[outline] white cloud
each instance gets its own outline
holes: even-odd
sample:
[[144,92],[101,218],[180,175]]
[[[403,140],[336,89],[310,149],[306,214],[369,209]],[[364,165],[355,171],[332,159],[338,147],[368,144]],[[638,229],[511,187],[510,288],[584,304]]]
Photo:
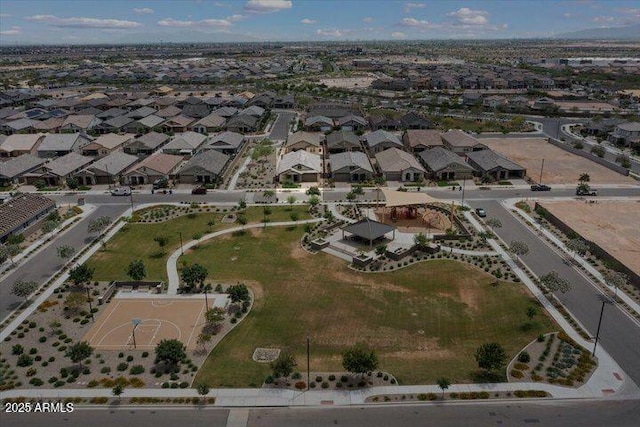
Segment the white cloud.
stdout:
[[572,18],[574,15],[572,13],[566,12],[568,13],[564,13],[563,16],[565,18]]
[[25,17],[26,20],[45,23],[53,26],[65,28],[102,28],[125,29],[136,28],[142,26],[139,22],[113,19],[102,19],[82,17],[61,18],[53,15],[33,15],[35,16]]
[[426,5],[423,3],[409,2],[404,4],[404,13],[408,13],[413,9],[418,9],[425,8]]
[[597,16],[592,19],[592,22],[597,23],[610,23],[614,21],[614,18],[610,16]]
[[317,35],[324,37],[335,37],[337,38],[344,37],[345,33],[343,30],[333,29],[318,29],[316,32]]
[[480,10],[473,10],[469,8],[461,8],[454,12],[449,13],[446,15],[456,19],[460,24],[469,25],[486,25],[488,22],[487,16],[489,15],[488,12]]
[[401,32],[392,32],[391,37],[395,39],[404,39],[406,38],[406,34]]
[[22,34],[21,27],[16,26],[12,26],[10,29],[6,30],[0,31],[0,35],[9,36],[18,35]]
[[366,17],[362,19],[363,22],[367,23],[371,23],[375,20],[371,17]]
[[285,9],[291,9],[293,4],[291,0],[248,0],[244,7],[245,10],[252,13],[271,13],[279,11]]
[[1,13],[0,14],[0,18],[7,18],[12,16],[11,14]]
[[406,27],[411,27],[416,28],[422,31],[439,28],[443,26],[439,24],[435,24],[425,20],[418,20],[414,18],[402,18],[401,24]]
[[227,21],[232,22],[238,22],[243,20],[247,18],[245,15],[238,14],[234,14],[225,18]]
[[138,14],[153,14],[154,12],[154,10],[150,8],[134,8],[133,11]]
[[312,25],[317,23],[317,20],[314,20],[306,18],[299,21],[303,24],[308,25]]
[[170,27],[188,28],[191,27],[206,27],[221,28],[225,28],[229,27],[233,25],[229,20],[225,19],[207,19],[198,21],[186,20],[176,20],[172,18],[166,18],[157,22],[159,26]]

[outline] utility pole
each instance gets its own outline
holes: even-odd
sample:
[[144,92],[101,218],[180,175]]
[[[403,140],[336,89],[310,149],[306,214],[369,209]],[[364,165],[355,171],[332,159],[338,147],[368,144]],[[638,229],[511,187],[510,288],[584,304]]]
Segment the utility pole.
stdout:
[[544,159],[543,157],[540,171],[539,184],[542,184],[542,178],[544,163]]
[[87,294],[87,300],[89,305],[92,322],[94,321],[94,317],[92,309],[91,299],[89,287],[87,286],[85,287]]
[[178,232],[180,240],[180,243],[181,255],[184,255],[183,248],[182,232]]
[[595,339],[594,348],[592,353],[592,357],[596,356],[595,355],[596,350],[599,337],[599,335],[601,324],[602,321],[604,308],[605,308],[606,300],[603,300],[599,319],[596,336]]
[[310,339],[309,332],[307,329],[306,340],[307,360],[307,390],[311,389],[310,388]]
[[130,196],[131,212],[132,217],[133,215],[134,210],[133,193],[131,187],[130,189]]
[[461,205],[462,207],[464,204],[465,189],[466,183],[466,175],[465,178],[463,180],[462,192]]

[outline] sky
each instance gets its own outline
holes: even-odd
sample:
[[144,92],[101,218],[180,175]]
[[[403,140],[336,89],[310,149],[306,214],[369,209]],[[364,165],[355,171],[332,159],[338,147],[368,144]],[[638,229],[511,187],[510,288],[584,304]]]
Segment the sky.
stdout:
[[360,0],[162,0],[148,1],[121,0],[0,0],[0,44],[26,43],[65,44],[135,41],[143,34],[157,36],[158,40],[171,41],[172,36],[193,32],[212,33],[218,41],[235,36],[267,41],[469,39],[520,38],[548,37],[556,34],[589,28],[625,26],[640,23],[640,1],[595,0],[555,1],[508,0],[426,1]]

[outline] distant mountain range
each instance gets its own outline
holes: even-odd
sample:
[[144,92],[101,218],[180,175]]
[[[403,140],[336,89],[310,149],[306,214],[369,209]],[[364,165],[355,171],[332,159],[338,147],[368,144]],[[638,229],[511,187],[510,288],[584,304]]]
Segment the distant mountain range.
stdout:
[[573,32],[569,32],[556,35],[551,38],[558,39],[590,39],[623,40],[640,40],[640,24],[635,25],[620,27],[592,28]]

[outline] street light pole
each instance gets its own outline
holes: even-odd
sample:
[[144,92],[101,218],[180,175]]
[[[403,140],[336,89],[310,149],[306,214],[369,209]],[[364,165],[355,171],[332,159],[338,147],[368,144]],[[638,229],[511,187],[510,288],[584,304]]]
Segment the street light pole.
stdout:
[[463,180],[462,192],[461,205],[462,207],[464,204],[465,189],[466,183],[466,175],[465,178]]
[[607,301],[603,300],[599,319],[596,336],[595,339],[594,348],[592,353],[592,357],[596,356],[595,355],[596,350],[599,337],[599,334],[602,320],[603,316],[603,312],[605,307],[606,302]]
[[178,232],[180,240],[181,255],[184,255],[183,248],[182,233],[180,232]]
[[87,300],[89,305],[91,317],[92,318],[92,322],[94,321],[94,317],[92,309],[91,298],[90,293],[88,285],[85,289],[86,289],[87,295]]
[[306,338],[307,361],[307,390],[311,389],[310,388],[310,340],[309,331],[307,331]]
[[130,196],[131,212],[132,217],[133,215],[134,210],[133,193],[131,189],[130,188]]

